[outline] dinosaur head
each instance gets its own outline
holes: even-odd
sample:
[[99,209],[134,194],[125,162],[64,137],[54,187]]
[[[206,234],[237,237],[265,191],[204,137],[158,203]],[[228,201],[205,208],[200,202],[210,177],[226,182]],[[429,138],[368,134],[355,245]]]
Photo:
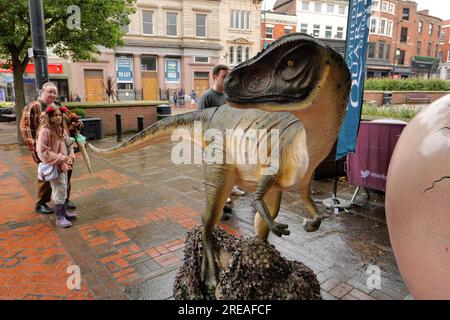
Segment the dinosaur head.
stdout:
[[[228,105],[238,108],[256,108],[268,111],[290,111],[306,109],[311,105],[322,88],[327,85],[326,81],[330,72],[339,71],[331,69],[336,63],[341,66],[346,64],[344,59],[330,47],[323,44],[312,37],[301,33],[292,33],[280,38],[254,57],[238,65],[230,72],[225,80],[225,92],[228,97]],[[346,66],[342,76],[348,81],[350,78]]]

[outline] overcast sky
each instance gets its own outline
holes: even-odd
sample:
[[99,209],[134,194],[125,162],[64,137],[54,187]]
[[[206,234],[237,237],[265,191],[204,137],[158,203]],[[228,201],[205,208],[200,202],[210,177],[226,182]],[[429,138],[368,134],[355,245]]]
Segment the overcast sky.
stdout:
[[[450,20],[450,0],[415,0],[418,4],[418,10],[429,9],[431,15],[435,16],[444,20]],[[271,10],[276,0],[264,0],[262,6],[263,9],[267,10]]]

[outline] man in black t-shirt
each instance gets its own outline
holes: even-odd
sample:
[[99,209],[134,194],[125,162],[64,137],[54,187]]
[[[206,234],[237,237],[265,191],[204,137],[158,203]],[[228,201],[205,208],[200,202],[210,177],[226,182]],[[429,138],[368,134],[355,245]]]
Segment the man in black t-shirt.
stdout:
[[[198,102],[198,110],[214,107],[219,107],[226,104],[226,100],[227,96],[224,92],[224,81],[229,72],[229,68],[225,65],[217,65],[213,70],[213,87],[204,92],[201,96]],[[232,211],[229,206],[225,205],[223,211],[222,220],[228,220]],[[241,190],[236,186],[234,186],[231,194],[244,196],[245,192]],[[228,198],[227,203],[231,202],[231,198]]]

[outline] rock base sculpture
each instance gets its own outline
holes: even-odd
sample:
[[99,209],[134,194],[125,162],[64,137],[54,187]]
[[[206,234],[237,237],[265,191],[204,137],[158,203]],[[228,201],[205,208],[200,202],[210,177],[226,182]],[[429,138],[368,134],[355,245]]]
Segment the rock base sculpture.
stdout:
[[200,274],[203,251],[201,239],[201,227],[197,227],[188,233],[185,249],[185,260],[176,277],[173,292],[174,298],[178,300],[195,300],[202,299],[211,300],[215,299],[220,300],[316,300],[321,299],[320,286],[315,274],[312,270],[300,262],[287,260],[268,242],[255,237],[243,240],[226,233],[222,228],[217,226],[213,234],[214,238],[215,250],[220,261],[218,263],[220,268],[219,279],[215,292],[206,292],[200,280]]

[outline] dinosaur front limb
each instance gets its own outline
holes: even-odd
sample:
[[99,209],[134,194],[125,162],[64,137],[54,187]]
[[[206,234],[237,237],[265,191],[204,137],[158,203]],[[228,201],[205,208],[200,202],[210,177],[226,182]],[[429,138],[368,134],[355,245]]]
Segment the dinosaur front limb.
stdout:
[[267,193],[274,185],[276,180],[274,176],[263,176],[263,177],[258,184],[257,189],[255,193],[255,198],[253,204],[255,209],[261,217],[266,223],[269,229],[275,234],[280,237],[283,235],[289,235],[288,225],[275,222],[273,217],[272,217],[268,208],[263,199]]
[[320,226],[321,222],[321,219],[319,215],[318,216],[317,208],[313,200],[310,195],[310,189],[311,181],[312,177],[311,177],[306,185],[302,188],[300,188],[299,192],[306,208],[310,215],[311,215],[312,219],[305,219],[303,223],[303,227],[305,231],[309,232],[313,232],[317,230]]
[[[264,196],[264,200],[269,210],[270,216],[275,220],[279,212],[282,195],[282,191],[273,188]],[[270,230],[268,225],[265,221],[260,214],[256,214],[254,219],[254,223],[256,236],[263,240],[267,240]]]
[[218,256],[214,249],[213,237],[213,233],[216,223],[220,218],[227,198],[230,193],[235,181],[235,179],[230,171],[229,167],[221,165],[205,165],[205,183],[206,207],[201,217],[202,223],[202,235],[203,253],[200,279],[205,286],[207,290],[214,290],[217,284],[218,276]]

